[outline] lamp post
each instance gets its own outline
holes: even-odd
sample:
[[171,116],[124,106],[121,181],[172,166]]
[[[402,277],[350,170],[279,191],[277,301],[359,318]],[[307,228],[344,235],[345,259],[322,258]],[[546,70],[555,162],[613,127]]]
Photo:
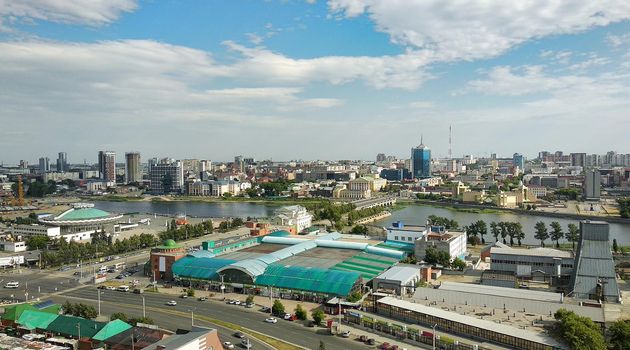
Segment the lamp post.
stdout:
[[433,329],[432,338],[432,349],[435,350],[436,348],[436,329],[438,325],[437,323],[431,328]]
[[80,323],[77,323],[78,335],[78,339],[80,342],[81,338],[81,334]]
[[142,302],[143,314],[143,318],[147,319],[146,318],[146,311],[145,302],[145,298],[146,297],[142,296]]
[[101,316],[101,293],[102,293],[101,291],[97,289],[98,308],[98,316]]

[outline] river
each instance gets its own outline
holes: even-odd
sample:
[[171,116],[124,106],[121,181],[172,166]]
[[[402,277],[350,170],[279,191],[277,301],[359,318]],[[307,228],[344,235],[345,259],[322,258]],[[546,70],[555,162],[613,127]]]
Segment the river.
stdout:
[[[181,213],[189,216],[218,218],[223,217],[253,217],[260,218],[272,216],[274,211],[279,206],[258,203],[236,202],[188,202],[182,201],[160,202],[120,202],[94,201],[95,207],[109,212],[122,213],[138,212],[143,213],[153,213],[173,215]],[[553,221],[558,221],[566,231],[567,224],[572,223],[578,224],[578,220],[525,215],[519,215],[511,213],[481,214],[462,212],[445,208],[422,205],[409,205],[401,209],[393,211],[391,216],[372,224],[382,226],[388,226],[395,221],[401,221],[405,223],[423,225],[430,214],[456,220],[461,227],[478,220],[485,220],[489,227],[490,222],[509,221],[521,222],[526,235],[523,244],[540,244],[533,238],[535,222],[542,221],[548,225]],[[630,224],[610,223],[610,239],[616,238],[619,245],[630,246]],[[493,237],[489,234],[485,241],[493,241]]]

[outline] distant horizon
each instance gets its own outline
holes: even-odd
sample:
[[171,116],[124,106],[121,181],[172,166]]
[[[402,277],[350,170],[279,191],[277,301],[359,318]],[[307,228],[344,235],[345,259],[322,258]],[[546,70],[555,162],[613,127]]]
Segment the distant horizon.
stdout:
[[13,164],[24,158],[34,160],[54,150],[65,150],[72,160],[95,159],[98,149],[144,149],[143,154],[230,160],[235,154],[250,154],[257,159],[372,159],[378,152],[403,157],[422,137],[437,158],[448,156],[450,126],[454,155],[472,154],[478,156],[524,154],[530,159],[542,149],[562,149],[604,154],[611,149],[630,150],[630,4],[627,0],[585,1],[463,1],[454,6],[447,1],[431,0],[384,1],[372,0],[284,0],[211,2],[143,2],[138,0],[90,1],[14,0],[0,6],[0,160]]

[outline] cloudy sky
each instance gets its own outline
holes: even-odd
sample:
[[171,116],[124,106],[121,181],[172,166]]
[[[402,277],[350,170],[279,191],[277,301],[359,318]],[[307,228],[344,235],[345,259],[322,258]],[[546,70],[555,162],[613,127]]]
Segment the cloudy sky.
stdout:
[[373,159],[379,152],[408,158],[410,148],[419,143],[421,133],[436,157],[448,154],[448,125],[453,127],[453,155],[510,155],[517,151],[533,157],[541,150],[598,153],[614,150],[630,154],[630,1],[624,0],[452,0],[277,0],[261,1],[9,0],[0,0],[0,160],[9,163],[46,156],[55,159],[57,151],[67,151],[70,162],[95,162],[97,150],[140,151],[144,159],[155,156],[228,160],[239,154],[260,159]]

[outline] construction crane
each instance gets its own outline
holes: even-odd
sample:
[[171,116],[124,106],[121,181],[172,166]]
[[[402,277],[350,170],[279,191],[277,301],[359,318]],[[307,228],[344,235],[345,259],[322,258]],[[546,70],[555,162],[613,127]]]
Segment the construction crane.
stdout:
[[24,198],[24,191],[23,187],[22,176],[18,174],[17,179],[17,197],[16,199],[15,194],[11,200],[12,206],[16,207],[23,207],[25,203]]

